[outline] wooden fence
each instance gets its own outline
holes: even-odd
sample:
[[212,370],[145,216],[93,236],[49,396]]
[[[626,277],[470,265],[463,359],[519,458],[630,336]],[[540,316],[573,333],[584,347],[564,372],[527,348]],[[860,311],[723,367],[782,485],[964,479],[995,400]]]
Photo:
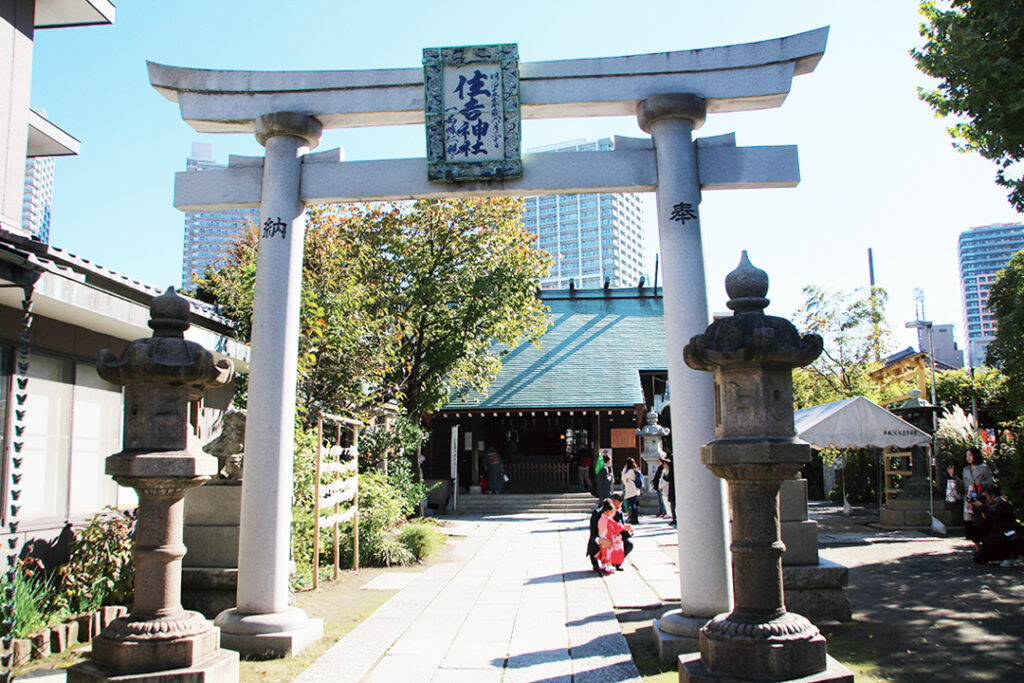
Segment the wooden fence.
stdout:
[[510,480],[508,484],[509,490],[514,492],[535,491],[568,491],[570,479],[570,463],[544,463],[516,462],[506,464],[505,468]]

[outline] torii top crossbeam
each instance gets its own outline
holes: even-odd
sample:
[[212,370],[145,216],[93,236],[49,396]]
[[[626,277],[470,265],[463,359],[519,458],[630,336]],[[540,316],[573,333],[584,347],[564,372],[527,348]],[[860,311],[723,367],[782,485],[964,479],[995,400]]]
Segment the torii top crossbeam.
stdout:
[[[708,113],[753,110],[780,106],[790,89],[793,76],[812,72],[824,52],[829,28],[825,27],[785,37],[745,44],[631,56],[524,63],[520,65],[522,119],[635,115],[638,103],[656,93],[691,92],[705,99]],[[171,101],[179,102],[182,118],[200,133],[252,133],[255,119],[268,112],[281,111],[303,112],[316,117],[325,129],[391,125],[411,125],[424,123],[423,73],[421,68],[323,71],[246,71],[179,68],[148,62],[151,85]]]

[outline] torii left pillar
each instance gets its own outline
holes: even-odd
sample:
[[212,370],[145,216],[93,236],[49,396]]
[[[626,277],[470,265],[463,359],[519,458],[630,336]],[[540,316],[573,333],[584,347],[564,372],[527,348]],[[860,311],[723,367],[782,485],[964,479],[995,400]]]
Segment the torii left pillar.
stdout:
[[318,145],[323,129],[317,118],[301,113],[284,112],[263,115],[256,120],[255,135],[266,150],[263,171],[257,269],[253,315],[248,412],[246,431],[246,473],[243,479],[239,555],[237,606],[218,615],[214,623],[221,628],[222,645],[247,657],[290,656],[323,637],[323,621],[310,619],[299,607],[289,606],[289,542],[290,538],[298,343],[305,219],[305,207],[300,197],[302,155]]

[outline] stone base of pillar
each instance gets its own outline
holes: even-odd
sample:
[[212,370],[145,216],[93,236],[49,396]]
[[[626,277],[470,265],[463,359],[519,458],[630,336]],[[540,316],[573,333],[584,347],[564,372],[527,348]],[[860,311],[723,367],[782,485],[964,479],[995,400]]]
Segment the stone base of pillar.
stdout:
[[67,683],[239,683],[239,656],[237,652],[222,649],[191,667],[154,672],[121,674],[111,673],[97,666],[91,661],[82,662],[69,667],[67,675]]
[[826,665],[826,640],[811,622],[799,614],[788,612],[772,620],[753,623],[737,620],[734,614],[720,615],[709,622],[702,631],[700,644],[701,660],[709,671],[743,677],[759,677],[771,680],[787,680],[808,676],[824,669]]
[[219,632],[197,612],[182,611],[168,617],[146,620],[134,620],[130,615],[113,620],[93,641],[91,661],[99,669],[111,672],[130,673],[184,669],[196,666],[216,654],[218,650]]
[[221,628],[221,646],[237,652],[244,658],[260,659],[288,657],[299,652],[323,637],[323,620],[309,618],[304,611],[295,606],[279,613],[263,614],[246,614],[230,608],[216,617],[215,624]]
[[675,662],[679,656],[686,653],[698,652],[700,645],[699,637],[701,628],[707,623],[708,619],[683,615],[678,609],[664,613],[661,619],[654,620],[652,631],[653,643],[661,661],[667,663]]
[[[723,674],[713,673],[707,670],[698,653],[694,653],[679,656],[679,683],[751,683],[756,682],[763,683],[774,679],[763,677],[747,678],[731,674]],[[825,670],[818,673],[798,678],[786,680],[786,683],[854,683],[854,676],[852,672],[832,657],[828,655]]]

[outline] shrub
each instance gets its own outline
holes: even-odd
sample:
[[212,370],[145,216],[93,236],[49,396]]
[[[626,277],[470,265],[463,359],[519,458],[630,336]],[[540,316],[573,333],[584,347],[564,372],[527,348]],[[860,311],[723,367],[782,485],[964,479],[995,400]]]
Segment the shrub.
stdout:
[[370,552],[373,561],[377,564],[388,566],[403,566],[414,563],[416,559],[412,551],[399,540],[389,535],[377,540]]
[[416,513],[420,505],[426,498],[429,492],[441,484],[437,482],[431,486],[416,481],[413,473],[411,464],[407,458],[391,461],[388,477],[390,483],[401,498],[403,514],[407,517]]
[[135,511],[122,512],[112,508],[106,508],[90,520],[86,526],[76,532],[76,538],[72,544],[68,563],[59,570],[61,594],[58,598],[59,606],[71,613],[85,612],[105,604],[128,604],[131,600],[134,588],[134,564],[132,556],[135,521]]
[[13,606],[11,633],[14,638],[25,638],[49,623],[53,614],[52,596],[52,580],[47,577],[39,560],[32,557],[25,557],[16,561],[11,571],[5,572],[0,580],[0,588]]
[[421,561],[435,553],[445,543],[446,535],[431,521],[421,520],[408,523],[403,527],[400,538],[401,543],[407,547],[417,561]]

